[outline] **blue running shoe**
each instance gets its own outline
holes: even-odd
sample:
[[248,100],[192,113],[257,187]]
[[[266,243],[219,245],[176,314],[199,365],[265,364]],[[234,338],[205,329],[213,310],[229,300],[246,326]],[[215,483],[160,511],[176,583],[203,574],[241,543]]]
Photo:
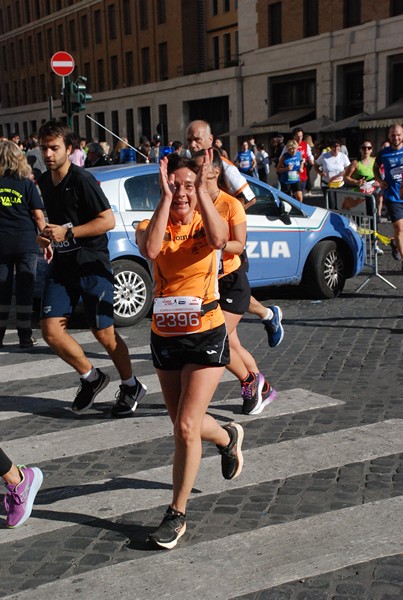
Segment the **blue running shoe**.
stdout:
[[280,344],[283,339],[284,335],[284,331],[283,327],[281,323],[283,315],[281,308],[278,306],[269,306],[273,313],[272,319],[266,319],[262,320],[268,336],[269,347],[274,348]]

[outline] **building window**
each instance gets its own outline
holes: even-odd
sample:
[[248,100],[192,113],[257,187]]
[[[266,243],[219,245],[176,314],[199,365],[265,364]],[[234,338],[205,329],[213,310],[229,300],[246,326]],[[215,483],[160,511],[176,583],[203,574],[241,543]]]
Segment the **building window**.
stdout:
[[81,15],[81,38],[82,44],[84,48],[88,48],[89,43],[88,28],[88,20],[87,15],[83,15],[82,17]]
[[22,79],[22,83],[21,88],[22,93],[21,96],[22,104],[25,105],[27,104],[27,84],[26,79]]
[[123,3],[123,30],[125,35],[128,35],[132,33],[131,12],[131,0],[124,0]]
[[230,10],[230,0],[223,0],[222,2],[223,8],[223,12],[229,12]]
[[7,72],[8,70],[7,51],[7,49],[5,45],[3,46],[2,47],[2,67],[3,71]]
[[159,80],[168,80],[168,59],[167,61],[168,56],[167,43],[165,42],[160,44],[158,48],[159,58]]
[[75,22],[76,21],[73,20],[69,21],[69,44],[71,51],[75,51],[77,47],[76,44],[76,27]]
[[215,35],[212,39],[212,68],[215,69],[219,69],[220,64],[219,43],[219,37]]
[[17,27],[20,27],[22,23],[21,22],[21,15],[20,2],[19,0],[15,0],[14,5],[15,12],[16,18],[16,23]]
[[134,85],[134,72],[133,53],[131,50],[130,52],[126,52],[125,57],[125,82],[126,86],[130,87],[130,86]]
[[316,71],[309,71],[293,75],[293,74],[284,76],[274,77],[270,79],[270,99],[271,113],[273,114],[283,110],[298,108],[304,108],[311,109],[314,113],[316,105]]
[[148,136],[146,137],[151,140],[151,116],[150,107],[139,107],[139,118],[138,120],[141,125],[141,130],[140,135]]
[[223,44],[224,62],[224,66],[226,67],[230,66],[232,62],[231,49],[231,37],[230,33],[225,33],[223,36]]
[[318,0],[304,0],[303,15],[304,37],[308,37],[318,35],[319,31],[319,23]]
[[4,32],[4,22],[3,11],[4,10],[0,9],[0,34],[3,34]]
[[34,3],[34,11],[35,17],[36,19],[40,19],[41,14],[40,9],[40,0],[35,0]]
[[168,113],[166,104],[161,104],[158,108],[159,118],[159,122],[157,126],[157,131],[161,137],[162,145],[167,145],[168,141]]
[[40,94],[39,93],[41,102],[42,101],[46,100],[47,95],[46,92],[46,87],[45,76],[46,75],[42,74],[40,76],[40,84],[39,88]]
[[110,39],[116,39],[116,22],[115,5],[113,4],[114,5],[109,5],[107,10],[108,16],[109,40]]
[[112,131],[118,134],[119,134],[119,114],[117,110],[113,110],[115,111],[111,111],[111,117]]
[[29,36],[27,40],[27,48],[29,64],[31,64],[32,65],[34,61],[34,57],[33,42],[32,36]]
[[19,56],[19,60],[21,65],[24,65],[25,63],[25,56],[23,40],[21,38],[18,42],[19,50],[18,48]]
[[128,141],[134,146],[135,142],[134,129],[134,120],[133,109],[127,109],[126,112],[126,128]]
[[98,10],[94,12],[94,27],[95,43],[102,43],[102,33],[101,16],[101,12],[102,11]]
[[162,24],[166,23],[166,0],[157,0],[157,24]]
[[51,5],[50,0],[45,0],[45,14],[48,15],[51,13]]
[[281,2],[277,2],[269,5],[268,17],[269,23],[268,22],[269,45],[276,45],[282,43],[282,17]]
[[9,4],[6,9],[7,17],[6,21],[8,28],[13,29],[13,23],[11,10],[11,6]]
[[84,75],[89,83],[91,80],[91,66],[89,62],[85,62],[87,63],[84,63]]
[[44,56],[43,53],[43,47],[42,36],[42,32],[38,32],[36,35],[36,46],[38,54],[38,60],[42,61]]
[[361,0],[344,0],[344,28],[347,28],[359,25],[361,22]]
[[11,43],[10,47],[10,51],[11,65],[13,69],[16,69],[16,65],[15,50],[14,43]]
[[47,29],[46,32],[47,40],[47,44],[48,56],[50,56],[50,57],[54,54],[53,39],[53,33],[52,29]]
[[60,48],[64,49],[64,31],[63,24],[59,24],[61,25],[58,25],[57,30],[58,43],[59,47]]
[[97,77],[98,91],[102,91],[105,89],[104,68],[104,64],[103,59],[99,59],[96,63],[97,69]]
[[340,66],[337,75],[338,82],[336,112],[336,119],[339,120],[358,114],[363,111],[364,97],[364,62],[358,62]]
[[390,13],[391,16],[397,16],[403,14],[403,0],[391,0]]
[[111,81],[111,85],[112,89],[116,89],[119,85],[119,77],[118,60],[116,55],[110,57],[110,61]]
[[148,17],[147,4],[147,0],[140,0],[139,4],[140,16],[140,29],[143,30],[148,29]]
[[141,53],[142,75],[142,83],[145,84],[150,82],[150,55],[149,48],[147,47],[141,49]]
[[218,0],[211,0],[211,14],[214,16],[218,14]]
[[388,67],[389,75],[389,103],[397,102],[396,101],[403,98],[403,54],[393,56],[389,57],[389,63]]
[[31,76],[30,81],[30,98],[32,102],[36,102],[37,101],[36,92],[36,80],[34,76]]

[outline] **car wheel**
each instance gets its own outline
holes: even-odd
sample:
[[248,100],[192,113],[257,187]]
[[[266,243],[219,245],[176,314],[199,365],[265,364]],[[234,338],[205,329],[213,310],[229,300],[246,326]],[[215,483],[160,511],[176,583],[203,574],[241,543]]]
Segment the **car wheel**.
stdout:
[[114,293],[114,321],[116,326],[131,326],[142,320],[148,313],[152,304],[152,281],[150,276],[146,269],[134,261],[128,260],[117,260],[112,263],[113,272],[115,280]]
[[346,270],[343,256],[337,246],[335,241],[325,240],[320,242],[314,247],[309,256],[307,262],[304,275],[304,282],[309,292],[313,297],[327,299],[337,297],[342,291],[344,287]]

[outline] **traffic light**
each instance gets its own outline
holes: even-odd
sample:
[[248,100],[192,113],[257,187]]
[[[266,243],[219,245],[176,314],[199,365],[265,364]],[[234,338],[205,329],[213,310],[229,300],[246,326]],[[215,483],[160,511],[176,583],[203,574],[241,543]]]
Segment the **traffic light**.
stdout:
[[71,82],[70,82],[67,77],[63,88],[62,89],[61,99],[62,103],[62,112],[68,116],[72,114],[71,103]]
[[82,111],[86,109],[86,103],[92,101],[92,95],[87,93],[86,92],[86,86],[87,78],[83,76],[79,76],[75,82],[70,82],[70,90],[71,112],[76,113]]

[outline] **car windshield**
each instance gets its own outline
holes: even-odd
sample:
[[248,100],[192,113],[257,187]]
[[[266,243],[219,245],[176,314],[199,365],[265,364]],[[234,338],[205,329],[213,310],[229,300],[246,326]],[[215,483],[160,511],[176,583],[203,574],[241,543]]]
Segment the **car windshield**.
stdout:
[[160,199],[159,172],[152,173],[129,178],[123,183],[130,203],[131,210],[138,211],[150,210],[154,211],[158,204]]

